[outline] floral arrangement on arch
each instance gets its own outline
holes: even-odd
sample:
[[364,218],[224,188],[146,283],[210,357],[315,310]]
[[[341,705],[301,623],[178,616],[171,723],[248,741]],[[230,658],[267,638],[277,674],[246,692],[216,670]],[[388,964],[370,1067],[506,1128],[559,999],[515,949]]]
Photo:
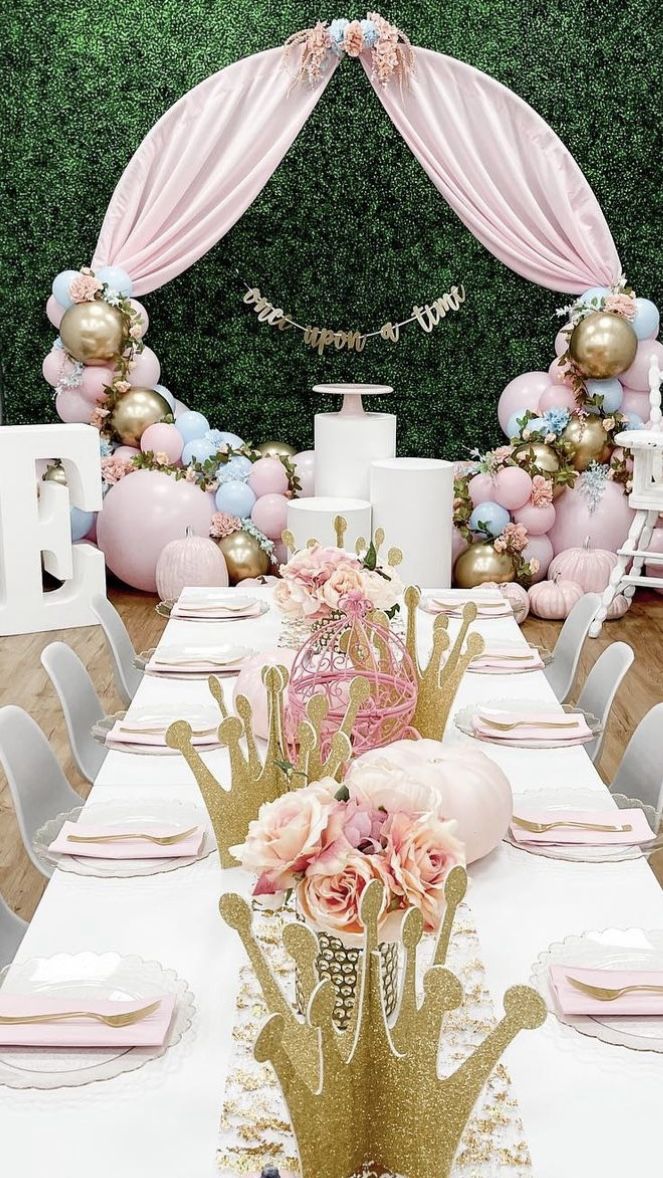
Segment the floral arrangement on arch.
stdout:
[[351,594],[354,601],[363,600],[373,609],[379,609],[391,616],[397,610],[399,597],[404,591],[403,583],[391,565],[377,565],[376,551],[372,542],[361,557],[338,547],[324,546],[316,542],[295,553],[280,569],[281,579],[274,592],[276,604],[290,619],[318,622],[343,614],[343,600]]
[[318,81],[334,56],[339,59],[345,56],[356,59],[365,51],[370,52],[372,65],[372,77],[384,86],[394,77],[402,82],[407,79],[413,67],[413,52],[408,38],[403,32],[376,12],[369,12],[363,20],[336,18],[329,23],[319,21],[311,28],[294,33],[285,43],[286,62],[295,46],[302,46],[301,62],[295,78],[299,81],[306,80],[312,84]]
[[446,819],[442,813],[439,792],[430,778],[427,766],[420,764],[407,772],[385,761],[364,764],[360,759],[352,763],[341,787],[330,777],[287,792],[272,802],[263,804],[256,819],[250,823],[246,842],[230,849],[243,866],[258,875],[254,896],[284,899],[293,891],[300,914],[314,928],[346,939],[361,934],[360,903],[365,886],[376,878],[386,887],[378,924],[384,936],[388,918],[416,906],[422,913],[426,932],[438,930],[444,911],[444,883],[452,867],[465,862],[464,844],[456,837],[456,821]]

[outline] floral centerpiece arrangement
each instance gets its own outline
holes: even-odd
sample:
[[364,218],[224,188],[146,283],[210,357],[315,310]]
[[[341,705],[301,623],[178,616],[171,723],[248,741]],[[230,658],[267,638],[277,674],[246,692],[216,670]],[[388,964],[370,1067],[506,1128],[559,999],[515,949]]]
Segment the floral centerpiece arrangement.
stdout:
[[284,614],[293,619],[316,622],[342,615],[341,601],[351,593],[356,601],[359,596],[372,607],[393,616],[404,587],[394,568],[390,565],[378,566],[375,547],[371,543],[362,557],[338,547],[326,546],[316,543],[297,552],[280,568],[282,579],[275,589],[275,601]]

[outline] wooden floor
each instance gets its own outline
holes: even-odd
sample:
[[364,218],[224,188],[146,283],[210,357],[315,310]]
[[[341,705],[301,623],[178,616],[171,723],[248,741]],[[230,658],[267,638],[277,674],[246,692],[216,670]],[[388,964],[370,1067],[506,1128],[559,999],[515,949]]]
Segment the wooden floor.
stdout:
[[[26,709],[44,730],[73,787],[85,798],[89,789],[74,766],[58,701],[39,660],[42,649],[52,641],[63,640],[73,646],[91,673],[106,711],[111,712],[122,706],[113,686],[111,664],[100,627],[86,628],[0,639],[0,705],[17,704]],[[611,641],[624,640],[633,646],[637,658],[617,696],[599,768],[606,782],[612,779],[628,738],[643,715],[663,697],[663,596],[648,592],[639,594],[635,605],[622,620],[608,624],[598,639],[586,643],[576,684],[579,689],[596,658]],[[0,768],[0,891],[15,910],[27,920],[32,916],[46,883],[31,863],[22,846],[6,781]],[[109,595],[122,614],[138,651],[156,644],[165,623],[154,611],[155,598],[123,588],[110,588]],[[552,648],[560,625],[529,618],[523,628],[529,640]],[[651,861],[658,878],[663,881],[663,852],[658,852],[658,862]]]

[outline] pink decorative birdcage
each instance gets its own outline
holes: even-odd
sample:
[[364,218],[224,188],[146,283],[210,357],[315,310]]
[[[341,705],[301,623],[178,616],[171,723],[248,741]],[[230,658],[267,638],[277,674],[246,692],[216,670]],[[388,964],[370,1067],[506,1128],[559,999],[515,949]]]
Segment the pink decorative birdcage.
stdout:
[[328,709],[320,731],[322,756],[326,756],[331,739],[342,723],[349,701],[350,683],[360,677],[369,683],[367,699],[360,705],[351,733],[353,751],[356,755],[417,733],[409,727],[416,707],[417,689],[414,665],[404,644],[388,627],[375,621],[368,615],[371,605],[364,600],[345,600],[343,615],[319,626],[299,650],[292,665],[287,696],[286,727],[291,745],[312,696],[324,696]]

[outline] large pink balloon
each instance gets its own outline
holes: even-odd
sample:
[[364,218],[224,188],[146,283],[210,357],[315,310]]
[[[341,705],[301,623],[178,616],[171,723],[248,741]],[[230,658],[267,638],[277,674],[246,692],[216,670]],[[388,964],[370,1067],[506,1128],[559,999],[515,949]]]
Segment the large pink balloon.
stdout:
[[149,318],[148,313],[144,306],[136,299],[130,299],[130,303],[133,310],[139,314],[141,319],[141,338],[146,332],[149,325]]
[[249,486],[258,497],[268,494],[283,494],[288,488],[288,477],[284,466],[279,459],[272,457],[264,457],[259,459],[254,463],[248,479]]
[[542,394],[550,385],[550,377],[548,373],[540,371],[533,371],[524,373],[510,381],[501,394],[498,404],[498,418],[501,429],[506,433],[509,420],[513,413],[517,411],[521,412],[529,408],[534,414],[538,412],[540,398]]
[[570,374],[571,370],[567,364],[562,364],[559,359],[554,359],[549,366],[549,378],[553,384],[571,387],[570,384]]
[[620,412],[627,413],[633,412],[639,415],[645,423],[649,420],[650,411],[649,392],[632,388],[623,387],[623,399],[620,408]]
[[59,329],[60,325],[65,309],[60,305],[51,293],[46,303],[46,313],[49,320],[56,329]]
[[538,536],[549,532],[555,521],[556,513],[553,503],[538,506],[528,503],[514,512],[514,521],[525,526],[530,536]]
[[[289,556],[288,550],[285,544],[280,539],[274,543],[273,560],[277,566],[287,563]],[[245,586],[247,578],[243,580],[242,585]],[[278,578],[273,578],[274,581],[278,582]]]
[[185,536],[187,525],[197,535],[208,536],[213,509],[212,497],[194,484],[158,471],[139,470],[111,487],[106,496],[97,523],[98,543],[106,558],[107,565],[116,576],[131,586],[149,592],[156,591],[155,569],[159,556],[167,543]]
[[141,436],[140,445],[143,452],[153,451],[155,454],[161,452],[166,454],[170,463],[175,463],[180,459],[184,444],[182,436],[174,425],[166,423],[156,423],[147,427]]
[[283,494],[269,493],[258,498],[254,504],[251,513],[252,522],[271,540],[278,540],[287,525],[287,513],[289,501]]
[[569,341],[569,336],[564,333],[564,329],[560,329],[555,337],[554,348],[557,357],[568,351]]
[[548,535],[534,535],[530,537],[526,546],[522,552],[522,556],[525,561],[531,561],[533,558],[539,561],[539,568],[532,578],[533,582],[535,583],[544,579],[546,575],[553,556],[553,547]]
[[452,532],[452,568],[458,556],[468,548],[469,543],[455,525]]
[[524,506],[532,495],[532,480],[529,474],[521,468],[513,466],[514,467],[505,467],[497,472],[494,481],[494,498],[497,503],[509,510],[514,510]]
[[577,488],[568,488],[555,502],[556,520],[549,534],[556,555],[567,548],[582,546],[587,537],[592,548],[603,548],[614,552],[621,546],[628,532],[634,512],[628,507],[628,500],[620,485],[607,481],[602,495],[593,513],[586,496]]
[[296,470],[297,475],[301,484],[301,490],[296,493],[299,498],[314,496],[314,479],[315,453],[312,449],[296,454],[292,460]]
[[553,384],[542,394],[539,404],[539,411],[542,414],[553,408],[565,408],[572,412],[576,407],[576,400],[575,395],[571,387],[565,384]]
[[290,670],[297,651],[287,648],[278,648],[264,651],[246,660],[235,682],[233,697],[234,704],[238,695],[244,695],[252,705],[254,731],[257,737],[267,740],[268,732],[267,698],[262,678],[262,671],[264,667],[283,665]]
[[140,454],[140,450],[134,447],[125,445],[119,445],[113,452],[113,457],[127,461]]
[[159,361],[155,353],[149,347],[145,347],[130,367],[128,380],[135,386],[151,388],[159,382],[161,369]]
[[42,372],[45,380],[55,388],[64,377],[71,375],[74,369],[74,365],[62,348],[54,348],[45,356],[42,366]]
[[492,476],[486,473],[480,473],[473,476],[468,483],[468,491],[473,504],[475,507],[484,502],[489,501],[494,501],[495,497],[494,492],[494,480]]
[[89,401],[84,398],[77,389],[68,389],[57,393],[55,404],[57,413],[64,423],[82,423],[89,424],[92,411],[92,406]]
[[638,342],[636,356],[629,368],[619,375],[620,382],[632,389],[641,390],[649,390],[649,368],[652,356],[656,358],[659,368],[663,366],[663,344],[655,340],[646,340]]
[[83,398],[93,405],[106,395],[104,386],[111,386],[114,374],[110,368],[94,366],[85,366],[81,374],[81,381],[77,389]]

